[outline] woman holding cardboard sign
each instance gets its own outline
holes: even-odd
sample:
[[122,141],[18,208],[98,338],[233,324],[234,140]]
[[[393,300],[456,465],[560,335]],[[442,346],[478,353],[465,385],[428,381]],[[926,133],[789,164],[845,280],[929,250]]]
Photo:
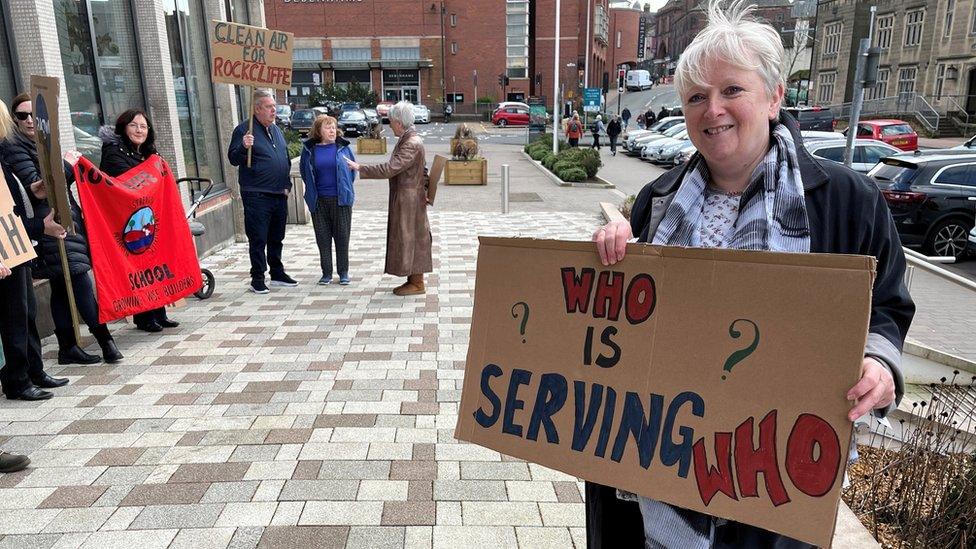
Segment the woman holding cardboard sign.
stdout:
[[424,144],[414,128],[414,109],[411,103],[400,101],[389,110],[390,127],[399,139],[387,163],[376,165],[361,165],[347,158],[346,163],[364,179],[389,179],[390,191],[385,273],[399,276],[408,276],[407,282],[392,291],[399,296],[425,294],[424,273],[432,271],[431,233],[426,211],[427,203]]
[[[780,109],[784,94],[784,78],[781,69],[784,51],[776,29],[751,17],[751,8],[736,0],[726,11],[717,0],[710,1],[709,22],[682,54],[674,77],[690,136],[698,151],[686,165],[671,170],[646,186],[636,199],[630,221],[614,221],[597,230],[593,238],[604,266],[623,260],[627,244],[636,235],[638,242],[666,245],[747,249],[797,253],[833,253],[871,255],[877,258],[877,276],[874,282],[869,334],[861,368],[861,379],[844,397],[857,402],[848,413],[851,421],[870,412],[882,416],[894,407],[905,389],[900,369],[901,348],[914,313],[914,305],[903,282],[906,261],[884,198],[869,179],[833,162],[817,160],[804,150],[797,122]],[[618,499],[614,489],[587,483],[587,521],[589,548],[612,547],[644,542],[649,547],[813,547],[804,543],[752,526],[718,520],[708,515],[678,508],[646,498],[639,498],[639,516],[634,505]]]

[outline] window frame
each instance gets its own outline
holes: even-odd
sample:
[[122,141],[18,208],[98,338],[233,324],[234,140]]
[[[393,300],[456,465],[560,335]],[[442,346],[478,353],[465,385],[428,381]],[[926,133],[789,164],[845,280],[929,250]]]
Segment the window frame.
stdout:
[[834,56],[839,53],[841,36],[843,32],[843,21],[835,21],[824,26],[824,46],[822,56]]
[[895,15],[894,13],[890,13],[878,17],[876,21],[877,23],[876,46],[884,50],[890,49]]
[[[906,10],[905,17],[903,47],[920,47],[924,36],[925,8],[919,8],[907,11]],[[911,17],[918,14],[918,20],[912,22]]]

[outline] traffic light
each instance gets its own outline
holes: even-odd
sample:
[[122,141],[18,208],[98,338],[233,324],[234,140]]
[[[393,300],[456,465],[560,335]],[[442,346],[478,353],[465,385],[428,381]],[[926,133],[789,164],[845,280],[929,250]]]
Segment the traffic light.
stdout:
[[501,74],[499,74],[498,77],[498,82],[499,86],[504,86],[505,84],[505,75]]
[[510,81],[509,82],[509,78],[506,74],[506,76],[504,76],[504,85],[507,87],[509,85]]

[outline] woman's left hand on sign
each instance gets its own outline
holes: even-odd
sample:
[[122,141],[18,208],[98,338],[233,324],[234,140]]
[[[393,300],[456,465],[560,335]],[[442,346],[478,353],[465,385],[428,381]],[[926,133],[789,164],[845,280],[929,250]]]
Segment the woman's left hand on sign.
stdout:
[[873,357],[865,357],[862,362],[862,368],[861,377],[857,384],[849,390],[846,396],[847,400],[854,400],[856,403],[848,414],[849,420],[853,421],[874,409],[886,407],[895,400],[895,384],[890,370]]
[[598,229],[593,235],[592,239],[596,244],[601,261],[604,266],[612,265],[623,259],[626,251],[626,244],[633,236],[630,222],[626,220],[616,220],[609,223]]
[[64,152],[63,157],[66,162],[73,167],[75,166],[82,156],[82,154],[76,150],[71,150]]
[[1,262],[0,263],[0,279],[4,279],[12,273],[11,269],[9,268]]

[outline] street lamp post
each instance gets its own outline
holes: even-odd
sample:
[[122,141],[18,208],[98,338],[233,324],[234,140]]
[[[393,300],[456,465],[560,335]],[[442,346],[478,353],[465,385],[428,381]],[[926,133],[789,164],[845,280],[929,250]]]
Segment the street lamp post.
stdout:
[[560,22],[561,4],[560,0],[556,0],[555,21],[554,60],[553,115],[553,154],[558,153],[558,147],[559,107],[558,103],[559,91],[559,69],[560,65],[559,60],[560,38]]

